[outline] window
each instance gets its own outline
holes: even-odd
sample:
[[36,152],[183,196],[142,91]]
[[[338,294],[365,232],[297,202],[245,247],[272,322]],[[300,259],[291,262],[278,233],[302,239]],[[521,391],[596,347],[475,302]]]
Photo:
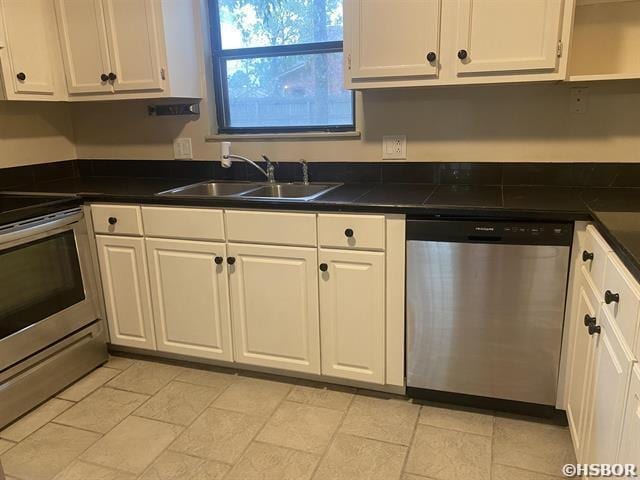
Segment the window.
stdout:
[[217,115],[220,133],[253,133],[319,131],[354,131],[354,94],[343,87],[342,0],[210,0]]

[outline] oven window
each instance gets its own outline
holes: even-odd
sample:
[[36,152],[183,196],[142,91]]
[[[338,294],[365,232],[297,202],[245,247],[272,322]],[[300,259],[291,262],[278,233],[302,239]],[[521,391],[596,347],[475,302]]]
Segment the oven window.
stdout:
[[73,229],[58,234],[0,251],[0,339],[5,338],[81,301],[85,298],[80,266]]

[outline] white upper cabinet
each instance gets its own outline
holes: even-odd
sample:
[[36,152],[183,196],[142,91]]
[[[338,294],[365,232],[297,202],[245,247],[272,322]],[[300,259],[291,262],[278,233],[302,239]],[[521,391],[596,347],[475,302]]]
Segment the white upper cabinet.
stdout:
[[0,98],[11,100],[62,100],[65,96],[59,50],[56,34],[55,14],[51,0],[0,0],[0,63],[2,76],[4,80],[4,92],[0,92]]
[[169,97],[202,98],[202,68],[203,58],[201,28],[200,1],[194,0],[55,0],[60,42],[62,48],[70,101],[126,99]]
[[542,70],[555,70],[558,62],[558,56],[563,0],[459,0],[457,41],[458,49],[457,74],[489,73]]
[[[352,19],[345,26],[345,37],[351,37],[351,49],[347,56],[347,68],[352,79],[365,79],[391,77],[418,76],[436,77],[438,73],[440,14],[441,0],[398,0],[391,2],[387,0],[345,0],[345,17]],[[387,36],[384,32],[393,32]]]
[[399,1],[371,0],[345,0],[344,26],[345,85],[353,89],[530,81],[537,80],[562,80],[565,76],[567,61],[561,45],[568,44],[574,0],[403,0]]
[[112,92],[112,87],[108,79],[110,71],[109,55],[102,4],[101,0],[56,0],[55,3],[68,90],[69,94]]
[[161,76],[159,38],[157,21],[156,4],[155,0],[104,0],[104,6],[107,36],[109,43],[110,62],[115,76],[113,81],[114,91],[153,90],[159,90],[163,88]]

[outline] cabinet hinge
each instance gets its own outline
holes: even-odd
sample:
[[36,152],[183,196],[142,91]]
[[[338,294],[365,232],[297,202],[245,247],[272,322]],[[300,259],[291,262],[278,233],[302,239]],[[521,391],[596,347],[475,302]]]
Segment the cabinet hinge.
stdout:
[[563,53],[563,45],[562,41],[559,41],[557,47],[557,57],[561,57]]
[[347,65],[349,70],[351,70],[352,61],[351,58],[351,54],[348,54],[347,61]]
[[161,79],[164,80],[166,79],[165,69],[163,68],[162,67],[160,71]]

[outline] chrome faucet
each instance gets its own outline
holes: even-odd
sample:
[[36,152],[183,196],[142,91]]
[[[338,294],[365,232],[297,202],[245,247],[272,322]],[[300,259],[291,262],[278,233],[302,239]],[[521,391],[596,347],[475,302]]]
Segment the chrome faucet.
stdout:
[[302,159],[299,162],[302,166],[303,184],[308,185],[309,183],[309,173],[308,164],[306,160]]
[[275,183],[275,166],[273,162],[265,155],[262,155],[262,157],[266,163],[266,173],[263,171],[265,174],[269,183]]
[[230,153],[230,142],[221,142],[221,163],[224,168],[231,168],[231,160],[239,160],[251,165],[265,176],[269,183],[275,183],[274,167],[273,163],[264,154],[262,157],[267,163],[266,171],[255,162],[248,158]]

